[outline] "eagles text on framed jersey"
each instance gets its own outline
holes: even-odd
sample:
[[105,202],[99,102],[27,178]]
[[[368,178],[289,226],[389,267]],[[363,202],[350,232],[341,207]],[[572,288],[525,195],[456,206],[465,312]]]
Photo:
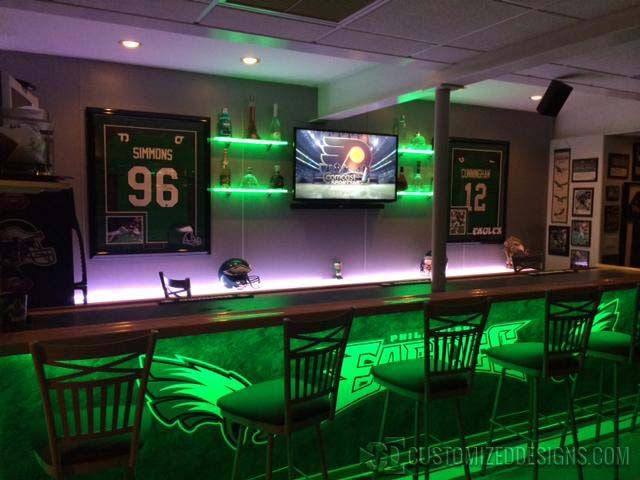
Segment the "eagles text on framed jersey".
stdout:
[[191,252],[209,252],[209,203],[206,197],[209,184],[209,150],[210,120],[206,118],[89,108],[87,112],[88,188],[91,208],[90,231],[90,255]]

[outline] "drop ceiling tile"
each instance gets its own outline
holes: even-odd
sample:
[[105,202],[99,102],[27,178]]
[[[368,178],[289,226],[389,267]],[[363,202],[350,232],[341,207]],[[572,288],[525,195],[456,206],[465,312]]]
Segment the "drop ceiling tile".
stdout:
[[547,64],[538,66],[517,72],[515,73],[519,74],[539,78],[551,80],[552,79],[561,79],[565,77],[569,78],[576,75],[580,75],[581,71],[575,68],[572,68],[561,65]]
[[433,45],[427,43],[388,37],[345,29],[341,29],[323,39],[319,43],[328,45],[348,48],[371,52],[402,56],[407,56]]
[[636,6],[640,6],[640,0],[560,0],[545,8],[546,11],[554,12],[577,17],[584,19],[591,19],[596,18],[610,14],[620,10]]
[[195,21],[205,7],[199,3],[186,0],[166,0],[144,1],[118,0],[72,0],[58,1],[54,0],[54,3],[59,3],[108,11],[144,16],[158,19],[171,20],[190,23]]
[[305,41],[312,41],[330,31],[332,27],[309,22],[288,19],[266,14],[255,13],[232,8],[220,6],[215,8],[200,23],[206,26],[228,30],[269,36],[274,37],[274,45],[268,45],[278,47],[276,38]]
[[436,62],[442,62],[450,64],[458,63],[477,55],[481,52],[474,50],[444,46],[436,46],[425,50],[425,51],[414,56],[414,58],[428,60]]
[[531,12],[494,26],[488,29],[475,33],[451,43],[452,46],[481,49],[486,50],[494,50],[512,44],[520,42],[551,32],[555,31],[572,24],[578,21],[569,18],[535,11]]
[[632,76],[640,75],[640,40],[604,49],[587,54],[564,59],[557,63],[621,75]]
[[349,28],[367,32],[385,34],[434,43],[444,43],[472,31],[496,23],[527,10],[523,8],[490,0],[393,0],[358,20],[351,23]]
[[334,22],[339,22],[363,8],[372,3],[375,0],[343,0],[330,2],[314,0],[226,0],[226,4],[233,4],[240,5],[278,12]]

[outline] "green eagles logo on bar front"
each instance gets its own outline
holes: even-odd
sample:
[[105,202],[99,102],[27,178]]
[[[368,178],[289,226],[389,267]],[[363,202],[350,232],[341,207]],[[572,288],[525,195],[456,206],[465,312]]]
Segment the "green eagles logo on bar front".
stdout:
[[[148,384],[147,402],[152,415],[167,428],[178,427],[186,433],[191,433],[205,425],[217,426],[229,447],[234,449],[238,441],[238,427],[225,421],[217,404],[218,398],[250,386],[251,382],[241,374],[203,361],[176,354],[175,357],[154,356]],[[394,334],[389,342],[379,339],[348,343],[345,355],[337,404],[337,414],[380,391],[381,387],[373,381],[370,370],[375,365],[391,362],[421,358],[425,350],[421,332]],[[514,343],[518,340],[518,331],[531,321],[530,320],[496,324],[486,329],[483,335],[476,372],[488,374],[499,374],[498,370],[489,362],[483,350],[493,347]],[[615,299],[600,306],[593,327],[593,331],[615,329],[619,316],[619,300]],[[260,431],[252,435],[253,443],[263,443],[265,439]],[[524,381],[524,378],[514,373],[511,378]],[[145,361],[143,355],[139,362]]]

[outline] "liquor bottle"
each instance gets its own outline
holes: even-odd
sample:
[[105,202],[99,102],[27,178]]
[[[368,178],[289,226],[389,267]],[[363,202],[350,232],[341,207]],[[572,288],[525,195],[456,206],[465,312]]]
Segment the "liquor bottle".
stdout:
[[418,161],[417,162],[415,173],[413,179],[412,185],[414,190],[419,191],[423,190],[424,186],[424,180],[422,176],[421,169],[421,163],[422,162]]
[[270,188],[279,189],[285,188],[284,187],[284,179],[280,171],[280,167],[277,163],[275,166],[274,164],[274,171],[270,179]]
[[419,131],[417,131],[411,141],[411,146],[414,148],[423,148],[427,145],[425,137],[421,135]]
[[408,186],[408,183],[406,177],[404,173],[404,166],[400,166],[400,167],[396,182],[396,187],[398,191],[402,191],[407,190]]
[[231,171],[229,167],[229,164],[227,156],[227,149],[224,149],[223,152],[222,166],[219,177],[219,182],[220,186],[229,188],[231,185]]
[[253,168],[250,166],[248,167],[247,168],[246,173],[243,178],[241,184],[242,188],[258,188],[258,182],[256,177],[253,172]]
[[407,124],[405,115],[401,115],[398,119],[398,117],[394,118],[392,130],[392,133],[398,136],[398,141],[399,145],[403,143],[406,139],[406,132]]
[[256,110],[255,97],[251,96],[249,100],[249,122],[247,132],[247,138],[256,139],[260,138],[257,130],[256,119]]
[[341,280],[343,279],[342,270],[342,263],[340,259],[334,259],[333,263],[334,273],[334,278],[337,279]]
[[231,119],[228,108],[224,107],[218,114],[218,125],[217,123],[218,136],[222,136],[231,137],[232,133]]
[[281,124],[278,115],[278,104],[274,102],[273,107],[273,116],[270,125],[269,130],[271,140],[281,140],[282,136],[281,128]]

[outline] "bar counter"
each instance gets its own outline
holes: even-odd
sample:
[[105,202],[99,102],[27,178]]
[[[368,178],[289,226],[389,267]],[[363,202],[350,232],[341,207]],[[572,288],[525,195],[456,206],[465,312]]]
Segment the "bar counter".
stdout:
[[[545,291],[589,285],[605,289],[594,329],[629,330],[633,307],[633,288],[640,280],[640,271],[615,267],[576,272],[533,275],[524,273],[450,280],[447,292],[431,294],[429,283],[376,284],[298,291],[268,292],[244,291],[254,297],[210,299],[170,303],[147,301],[32,310],[28,328],[0,335],[0,405],[0,449],[4,452],[0,468],[0,479],[45,479],[30,451],[34,443],[46,442],[44,418],[28,348],[29,342],[111,335],[133,331],[158,330],[159,336],[149,386],[145,444],[139,455],[138,479],[170,479],[228,478],[233,454],[233,427],[222,422],[216,403],[223,391],[237,390],[253,383],[282,376],[283,368],[282,318],[323,315],[355,307],[355,318],[346,354],[338,399],[336,420],[323,426],[332,478],[345,478],[366,472],[370,444],[375,440],[383,405],[379,387],[368,374],[372,365],[422,356],[422,304],[429,298],[456,300],[470,296],[490,295],[494,302],[482,343],[482,348],[541,338]],[[474,391],[464,406],[470,445],[483,443],[498,375],[482,352],[479,357]],[[387,435],[398,438],[411,437],[412,403],[394,399],[390,408]],[[312,433],[301,432],[294,435],[294,459],[296,466],[309,473],[318,472]],[[242,479],[262,473],[264,466],[264,437],[256,434],[244,452]],[[434,434],[444,440],[457,436],[452,405],[435,403],[432,421]],[[526,409],[525,383],[514,374],[505,384],[506,409]],[[552,416],[565,408],[560,386],[551,385],[543,396],[543,411]],[[580,388],[593,392],[597,375],[589,362]],[[637,372],[623,370],[623,393],[628,396],[637,382]],[[284,449],[276,442],[275,466],[284,465]],[[446,473],[446,478],[457,475],[455,468]]]

